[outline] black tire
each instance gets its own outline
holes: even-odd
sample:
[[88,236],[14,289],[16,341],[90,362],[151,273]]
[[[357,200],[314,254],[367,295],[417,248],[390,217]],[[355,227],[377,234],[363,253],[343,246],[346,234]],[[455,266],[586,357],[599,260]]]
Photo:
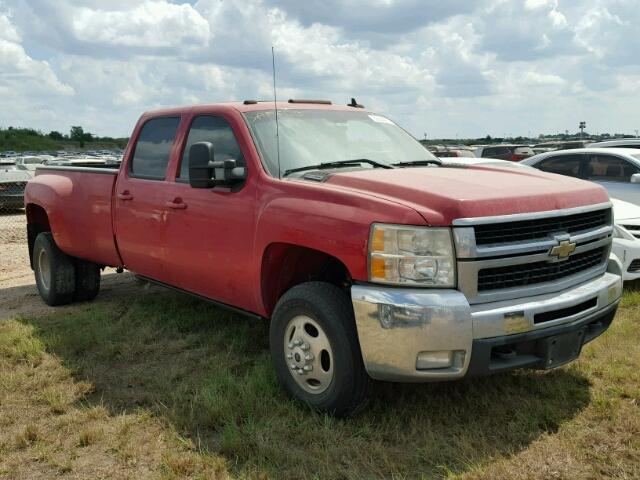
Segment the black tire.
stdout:
[[[308,282],[294,287],[285,293],[277,303],[270,325],[270,348],[273,361],[279,381],[284,388],[292,397],[317,410],[340,416],[354,415],[366,405],[371,380],[368,376],[364,367],[354,319],[352,306],[347,295],[336,286],[321,282]],[[329,342],[332,350],[333,376],[328,387],[320,393],[310,393],[301,387],[296,380],[285,355],[285,332],[290,321],[300,315],[308,316],[321,327]]]
[[75,284],[74,301],[90,301],[94,299],[99,292],[100,286],[100,267],[95,263],[79,259],[75,259]]
[[73,301],[75,286],[75,270],[73,260],[57,247],[50,232],[41,232],[35,239],[33,250],[33,264],[37,288],[42,299],[50,306],[64,305]]

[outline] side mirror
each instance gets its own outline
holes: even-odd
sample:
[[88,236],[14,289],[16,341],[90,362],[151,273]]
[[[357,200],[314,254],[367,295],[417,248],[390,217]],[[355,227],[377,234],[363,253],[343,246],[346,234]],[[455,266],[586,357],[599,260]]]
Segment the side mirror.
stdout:
[[237,166],[237,162],[233,159],[229,159],[221,161],[214,161],[214,154],[213,145],[209,142],[198,142],[191,146],[189,153],[189,181],[192,188],[210,188],[219,185],[232,185],[246,178],[246,171],[245,167]]
[[630,182],[636,184],[640,184],[640,173],[636,173],[638,174],[633,174],[630,179]]

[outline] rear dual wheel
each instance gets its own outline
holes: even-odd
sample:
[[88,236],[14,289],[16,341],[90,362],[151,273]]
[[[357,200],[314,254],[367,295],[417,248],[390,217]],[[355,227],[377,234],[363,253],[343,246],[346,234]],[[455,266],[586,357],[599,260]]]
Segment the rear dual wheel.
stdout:
[[42,232],[36,238],[33,249],[33,265],[37,289],[42,299],[49,305],[54,306],[66,304],[76,301],[85,301],[94,299],[99,292],[100,282],[100,267],[96,264],[68,256],[57,247],[50,232]]
[[315,409],[339,416],[351,415],[363,408],[366,402],[370,381],[363,364],[351,304],[348,296],[336,286],[321,282],[309,282],[294,287],[284,294],[275,308],[270,327],[270,342],[272,358],[280,383],[291,396]]

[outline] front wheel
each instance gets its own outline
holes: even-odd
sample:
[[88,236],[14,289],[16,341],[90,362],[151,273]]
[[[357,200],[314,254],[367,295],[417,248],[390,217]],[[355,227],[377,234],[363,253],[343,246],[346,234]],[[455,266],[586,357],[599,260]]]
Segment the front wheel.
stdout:
[[309,282],[294,287],[284,294],[277,304],[270,324],[270,341],[271,353],[279,381],[290,395],[315,409],[339,416],[354,414],[366,404],[370,380],[364,368],[351,306],[348,296],[334,285],[321,282]]

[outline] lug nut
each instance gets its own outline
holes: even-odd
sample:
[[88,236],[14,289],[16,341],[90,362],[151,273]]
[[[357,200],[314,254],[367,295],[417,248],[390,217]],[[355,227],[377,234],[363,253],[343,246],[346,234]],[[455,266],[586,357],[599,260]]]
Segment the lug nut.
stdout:
[[306,356],[304,357],[306,361],[310,361],[314,359],[314,356],[312,354],[308,353],[304,355]]
[[293,354],[291,353],[289,353],[286,355],[287,359],[291,359],[293,358]]
[[304,374],[304,372],[302,368],[301,368],[297,370],[297,373],[300,375]]
[[294,346],[293,342],[289,342],[288,344],[288,348],[291,349],[295,348],[294,347]]
[[296,367],[295,363],[291,363],[290,366],[290,367],[292,370],[296,370],[297,369],[297,365]]
[[313,370],[313,366],[311,365],[305,365],[303,368],[304,371],[309,372]]
[[297,340],[293,340],[295,341],[293,342],[295,346],[300,346],[302,344],[302,340],[298,339],[295,339]]

